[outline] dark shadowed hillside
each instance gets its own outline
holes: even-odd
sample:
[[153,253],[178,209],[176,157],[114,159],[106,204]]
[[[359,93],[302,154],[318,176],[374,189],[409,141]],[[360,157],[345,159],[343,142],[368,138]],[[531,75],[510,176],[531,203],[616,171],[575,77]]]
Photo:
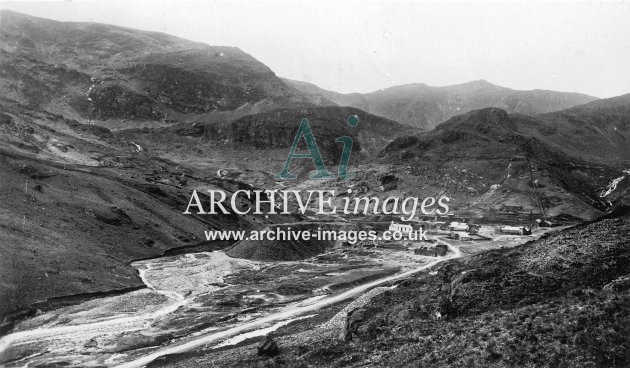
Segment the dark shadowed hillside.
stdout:
[[416,127],[428,130],[433,128],[438,124],[454,116],[485,107],[497,107],[509,112],[529,115],[560,110],[592,101],[597,98],[577,93],[569,93],[541,90],[521,91],[498,86],[482,80],[450,86],[436,87],[420,84],[412,84],[392,87],[365,94],[342,94],[322,89],[309,83],[285,80],[317,103],[324,105],[332,103],[343,106],[353,106],[374,114]]
[[587,159],[600,160],[611,163],[628,163],[630,159],[630,108],[630,93],[621,96],[600,100],[560,111],[537,116],[537,118],[547,123],[548,128],[539,130],[546,136],[548,141],[573,153],[577,156],[582,156]]
[[[151,129],[135,129],[116,132],[116,136],[132,141],[163,157],[184,162],[194,162],[217,169],[225,169],[240,172],[254,170],[266,174],[268,179],[281,170],[299,127],[303,118],[308,119],[320,151],[329,170],[335,171],[340,159],[343,145],[335,140],[343,136],[353,137],[353,146],[350,163],[354,165],[372,160],[377,153],[395,138],[413,132],[410,127],[349,107],[319,107],[311,105],[293,107],[277,108],[253,114],[246,114],[235,118],[216,121],[199,116],[193,120],[163,128]],[[310,160],[294,160],[295,167],[299,167],[303,177],[314,168]],[[357,115],[360,123],[355,127],[349,127],[346,121],[350,115]],[[300,142],[300,150],[305,142],[302,138]],[[248,182],[253,176],[242,179]]]

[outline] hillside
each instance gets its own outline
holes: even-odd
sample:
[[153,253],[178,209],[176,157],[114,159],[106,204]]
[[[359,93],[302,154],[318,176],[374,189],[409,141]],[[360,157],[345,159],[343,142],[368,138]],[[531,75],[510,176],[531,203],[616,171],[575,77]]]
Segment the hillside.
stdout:
[[[398,138],[383,150],[380,158],[381,162],[395,165],[392,173],[399,177],[398,190],[417,190],[430,193],[447,193],[473,213],[482,208],[499,211],[546,214],[552,216],[564,213],[587,219],[598,215],[594,209],[604,210],[617,200],[627,197],[627,180],[623,180],[609,193],[604,193],[614,180],[628,176],[629,157],[626,145],[629,139],[627,106],[627,96],[595,102],[597,110],[586,105],[561,112],[532,117],[508,113],[501,109],[489,108],[475,111],[450,119],[431,132]],[[606,104],[612,104],[617,107],[607,109]]]
[[[369,362],[373,365],[398,366],[430,365],[440,362],[447,366],[563,366],[622,367],[628,365],[630,356],[628,352],[630,328],[627,322],[630,313],[628,293],[630,268],[630,219],[627,212],[620,217],[604,219],[546,236],[539,240],[524,244],[513,249],[481,253],[464,260],[440,267],[435,275],[421,276],[375,298],[364,311],[362,320],[354,326],[356,346],[324,343],[305,356],[307,361],[324,363],[319,366],[335,366],[351,355],[356,366]],[[325,352],[342,350],[345,356],[337,358],[325,358]],[[384,342],[397,348],[388,351],[380,348]],[[435,318],[436,311],[441,313],[442,318]],[[363,356],[357,352],[369,352]]]
[[[495,149],[492,145],[476,146],[474,138],[491,140],[508,148],[519,137],[532,138],[576,158],[600,163],[623,164],[630,161],[630,153],[627,149],[627,143],[630,139],[630,95],[624,95],[556,112],[531,117],[520,114],[511,114],[501,109],[491,108],[479,110],[457,116],[438,126],[433,132],[417,135],[418,138],[433,145],[422,148],[433,147],[448,150],[449,144],[458,143],[469,144],[469,149],[450,152],[455,158],[465,151],[467,155],[482,157]],[[496,150],[497,157],[514,155],[514,152]],[[439,145],[435,138],[439,138],[445,145]],[[466,141],[464,135],[473,139]]]
[[583,156],[588,159],[600,160],[611,163],[630,162],[630,152],[627,148],[630,141],[630,93],[621,96],[600,100],[560,111],[536,116],[549,127],[540,132],[545,135],[549,143],[555,143],[560,147],[571,151],[577,156]]
[[268,67],[237,48],[210,46],[155,32],[149,32],[101,24],[60,22],[34,17],[4,10],[0,14],[0,87],[9,93],[5,96],[26,105],[37,107],[75,119],[82,118],[97,120],[115,119],[152,120],[156,121],[177,119],[180,114],[232,110],[265,100],[275,103],[306,102],[305,98],[278,78]]
[[76,295],[123,290],[144,285],[129,262],[135,259],[157,256],[171,249],[203,244],[200,249],[214,249],[230,245],[224,243],[204,244],[203,231],[209,229],[250,229],[295,219],[291,216],[182,216],[193,188],[218,188],[230,192],[248,187],[241,182],[217,178],[214,174],[159,158],[141,149],[132,142],[116,137],[107,129],[84,124],[45,112],[25,109],[15,104],[7,104],[8,108],[0,114],[0,148],[1,195],[0,268],[0,323],[5,316],[32,312],[29,307],[37,302],[47,306],[46,299]]
[[[335,141],[338,137],[349,136],[353,138],[351,164],[370,161],[383,148],[398,136],[409,134],[413,131],[407,126],[353,108],[341,107],[318,107],[306,104],[306,106],[277,108],[224,121],[204,121],[202,117],[199,121],[177,124],[169,127],[157,129],[150,133],[143,129],[121,131],[116,135],[135,142],[165,157],[177,156],[176,160],[208,161],[208,157],[220,161],[219,167],[236,170],[254,170],[267,172],[271,174],[279,172],[287,157],[288,150],[292,144],[302,119],[308,119],[319,149],[329,170],[333,170],[340,160],[343,145]],[[310,160],[295,160],[295,166],[304,167],[304,174],[314,169]],[[346,120],[351,115],[356,115],[359,119],[359,125],[353,128],[347,125]]]
[[[314,239],[307,241],[300,239],[294,240],[272,241],[267,239],[256,241],[247,239],[240,241],[226,249],[226,254],[231,257],[265,261],[294,261],[309,258],[323,253],[329,248],[334,246],[333,242]],[[289,230],[300,231],[304,231],[313,226],[296,224],[290,227],[284,226],[280,227],[285,231]]]
[[560,110],[596,100],[594,97],[576,93],[569,93],[541,90],[520,91],[495,85],[483,80],[442,87],[436,87],[423,84],[412,84],[392,87],[365,94],[341,94],[322,89],[312,84],[284,79],[290,84],[317,103],[324,105],[331,103],[343,106],[353,106],[374,114],[416,127],[428,130],[454,116],[485,107],[498,107],[510,113],[532,115]]

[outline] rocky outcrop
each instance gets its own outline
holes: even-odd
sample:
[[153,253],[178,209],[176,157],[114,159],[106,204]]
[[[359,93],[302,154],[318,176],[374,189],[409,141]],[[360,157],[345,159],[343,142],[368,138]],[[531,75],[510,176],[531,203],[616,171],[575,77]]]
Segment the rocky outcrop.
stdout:
[[272,357],[278,355],[280,352],[278,345],[274,338],[268,335],[257,345],[257,352],[259,356]]
[[360,326],[363,321],[365,314],[365,308],[357,308],[348,312],[346,318],[346,322],[341,337],[343,341],[348,342],[353,340],[353,334],[357,333]]
[[[92,88],[87,95],[87,100],[84,105],[78,104],[74,106],[90,118],[104,119],[113,118],[144,119],[160,119],[164,116],[158,109],[157,104],[150,98],[119,85],[111,85],[107,86],[100,86]],[[81,111],[82,107],[86,110]]]

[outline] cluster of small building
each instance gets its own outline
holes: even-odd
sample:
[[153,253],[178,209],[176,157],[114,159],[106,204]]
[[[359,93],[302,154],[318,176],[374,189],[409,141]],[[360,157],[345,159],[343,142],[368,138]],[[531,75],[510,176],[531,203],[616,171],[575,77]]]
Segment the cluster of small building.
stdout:
[[[391,232],[399,232],[405,235],[421,230],[429,235],[440,235],[458,241],[483,241],[492,240],[497,234],[519,236],[530,235],[533,229],[540,227],[553,226],[548,220],[529,221],[529,226],[503,225],[483,225],[472,223],[469,218],[448,215],[446,216],[426,216],[416,220],[402,223],[391,221],[388,226],[386,221],[376,221],[369,227],[383,231],[387,229]],[[390,240],[378,244],[385,247],[402,247],[408,249],[413,249],[414,254],[429,256],[443,256],[447,254],[448,248],[446,244],[438,241],[429,236],[429,240],[419,241],[412,240],[409,236],[410,241],[404,242]]]
[[[492,226],[483,226],[476,224],[469,224],[465,218],[459,218],[445,219],[450,221],[439,220],[437,218],[433,219],[424,219],[415,222],[430,233],[447,235],[449,238],[462,241],[481,240],[491,240],[493,235],[498,232],[505,235],[530,235],[532,230],[531,227],[523,226],[508,226],[510,225],[496,227]],[[409,223],[396,223],[392,221],[389,227],[389,231],[398,231],[404,234],[408,233],[414,230],[413,226]]]

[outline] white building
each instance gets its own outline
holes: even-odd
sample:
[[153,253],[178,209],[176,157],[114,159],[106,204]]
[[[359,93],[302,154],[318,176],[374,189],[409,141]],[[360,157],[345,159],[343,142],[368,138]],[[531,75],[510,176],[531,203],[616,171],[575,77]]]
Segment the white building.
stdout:
[[469,226],[467,223],[453,222],[449,225],[449,229],[452,231],[458,231],[465,232],[469,231]]
[[401,224],[395,223],[392,221],[389,227],[389,230],[393,232],[409,233],[413,230],[412,226],[407,224]]
[[468,241],[472,240],[471,236],[467,232],[457,231],[456,231],[451,234],[451,236],[452,238],[458,240],[464,241]]
[[500,228],[501,232],[505,234],[522,235],[524,235],[525,231],[524,227],[522,226],[505,226]]

